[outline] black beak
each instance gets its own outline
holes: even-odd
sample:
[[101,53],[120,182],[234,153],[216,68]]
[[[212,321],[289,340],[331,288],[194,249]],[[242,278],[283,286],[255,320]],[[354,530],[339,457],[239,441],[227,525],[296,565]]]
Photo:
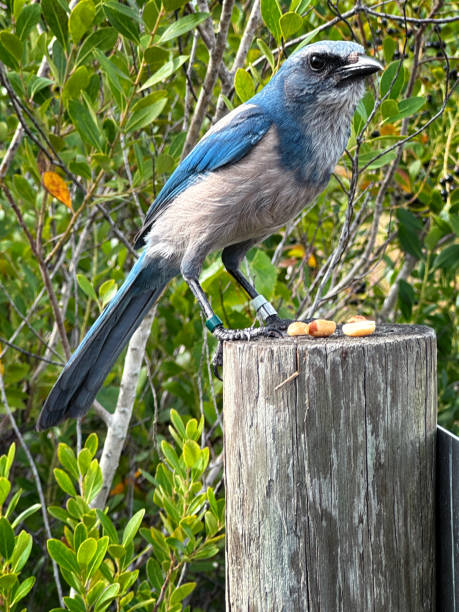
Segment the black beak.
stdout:
[[373,58],[366,56],[356,56],[347,64],[338,68],[335,72],[335,74],[338,80],[339,84],[343,84],[349,81],[359,80],[378,71],[383,69],[382,64]]

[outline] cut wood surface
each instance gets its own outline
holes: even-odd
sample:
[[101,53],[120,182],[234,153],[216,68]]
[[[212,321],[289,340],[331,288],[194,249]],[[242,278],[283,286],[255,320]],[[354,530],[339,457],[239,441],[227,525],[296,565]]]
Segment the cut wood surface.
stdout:
[[227,519],[227,611],[275,611],[414,612],[435,610],[434,484],[436,417],[436,344],[434,332],[428,327],[381,325],[372,336],[357,339],[338,335],[323,339],[305,337],[226,343],[224,349],[224,400]]

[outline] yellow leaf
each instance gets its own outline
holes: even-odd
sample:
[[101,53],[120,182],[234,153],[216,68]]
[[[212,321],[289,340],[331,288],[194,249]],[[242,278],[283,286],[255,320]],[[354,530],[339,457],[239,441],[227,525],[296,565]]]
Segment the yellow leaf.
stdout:
[[308,259],[308,266],[311,268],[316,268],[317,266],[317,262],[315,257],[314,254],[311,254]]
[[66,205],[69,209],[73,211],[71,198],[69,190],[64,180],[56,173],[52,171],[47,171],[42,174],[43,185],[48,192],[57,199]]
[[293,245],[288,251],[287,254],[291,257],[299,258],[303,258],[305,255],[305,250],[302,244],[295,244],[297,245]]

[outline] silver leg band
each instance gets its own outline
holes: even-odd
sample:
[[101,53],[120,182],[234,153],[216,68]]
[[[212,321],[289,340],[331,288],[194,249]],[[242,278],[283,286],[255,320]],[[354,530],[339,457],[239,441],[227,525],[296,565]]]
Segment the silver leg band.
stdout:
[[274,308],[266,299],[263,295],[259,295],[251,300],[251,304],[264,321],[270,316],[279,314]]

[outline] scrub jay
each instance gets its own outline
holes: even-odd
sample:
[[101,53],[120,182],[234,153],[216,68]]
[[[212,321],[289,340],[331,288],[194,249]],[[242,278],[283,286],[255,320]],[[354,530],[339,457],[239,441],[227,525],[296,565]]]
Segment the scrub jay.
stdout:
[[[66,365],[44,404],[36,427],[41,430],[56,424],[68,417],[80,417],[86,413],[118,356],[167,283],[178,274],[182,275],[205,313],[207,327],[220,341],[248,339],[275,334],[282,326],[275,310],[240,272],[239,265],[248,249],[282,227],[325,188],[349,138],[351,118],[364,92],[364,77],[382,69],[381,63],[365,55],[361,45],[342,41],[322,41],[307,46],[291,56],[266,86],[247,102],[236,108],[213,126],[172,174],[149,209],[135,242],[135,248],[145,248],[116,295],[96,321]],[[226,330],[213,310],[199,282],[199,276],[205,257],[215,250],[222,250],[222,259],[226,268],[252,299],[252,304],[266,325],[258,329]]]

